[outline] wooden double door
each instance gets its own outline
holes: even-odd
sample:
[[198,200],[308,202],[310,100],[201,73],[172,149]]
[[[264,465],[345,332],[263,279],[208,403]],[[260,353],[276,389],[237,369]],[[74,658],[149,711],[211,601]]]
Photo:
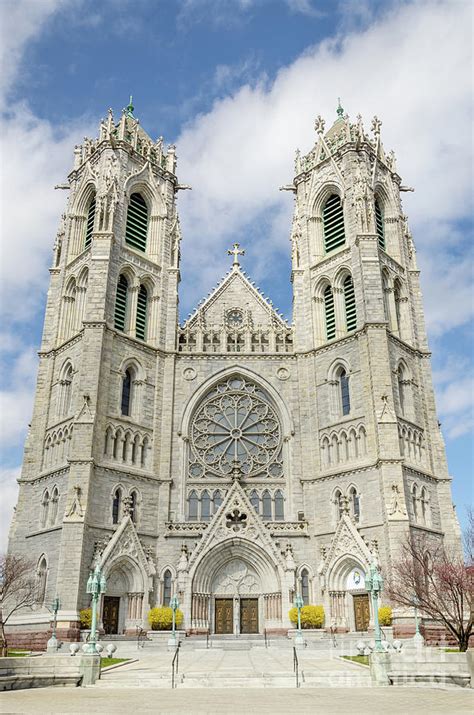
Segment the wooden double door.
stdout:
[[[235,624],[234,623],[234,600],[231,598],[215,598],[215,634],[230,634],[234,633]],[[244,634],[258,633],[258,598],[241,598],[239,604],[239,610],[240,632]]]
[[106,596],[104,597],[103,614],[103,625],[105,634],[118,634],[119,617],[120,597]]
[[355,631],[367,631],[369,626],[370,618],[370,614],[368,594],[358,594],[353,596],[354,609],[355,627]]

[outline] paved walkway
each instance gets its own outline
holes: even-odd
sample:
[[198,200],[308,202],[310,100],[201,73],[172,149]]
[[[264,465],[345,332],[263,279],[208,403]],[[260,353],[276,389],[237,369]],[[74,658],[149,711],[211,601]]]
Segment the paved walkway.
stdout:
[[301,689],[231,690],[213,689],[191,690],[136,689],[58,688],[47,688],[4,693],[0,695],[0,712],[4,714],[21,713],[32,715],[43,713],[99,713],[103,715],[113,714],[172,713],[181,713],[185,715],[202,715],[206,713],[214,715],[289,714],[294,713],[324,715],[340,714],[365,715],[369,711],[392,715],[430,714],[435,715],[472,715],[474,704],[473,691],[414,688]]

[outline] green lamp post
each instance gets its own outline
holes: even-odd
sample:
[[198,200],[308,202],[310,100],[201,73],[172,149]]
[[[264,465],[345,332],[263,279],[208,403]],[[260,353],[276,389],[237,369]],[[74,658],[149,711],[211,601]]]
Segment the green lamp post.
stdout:
[[53,614],[53,623],[52,634],[50,638],[47,643],[47,652],[56,652],[58,649],[58,643],[56,635],[57,623],[57,614],[60,608],[60,604],[58,596],[56,596],[53,601],[51,605],[51,610]]
[[169,645],[176,645],[176,612],[179,607],[179,600],[177,595],[173,595],[170,601],[170,606],[172,610],[172,635],[168,642]]
[[106,592],[106,580],[105,575],[101,573],[100,567],[97,565],[94,571],[89,576],[87,584],[86,592],[91,595],[91,615],[91,628],[90,639],[85,652],[94,654],[98,652],[96,648],[97,634],[97,612],[98,602],[101,595]]
[[304,639],[302,634],[301,625],[301,610],[304,605],[304,601],[301,595],[298,593],[295,598],[294,606],[297,610],[297,631],[295,637],[295,645],[304,645]]
[[412,598],[412,601],[414,609],[415,630],[415,634],[413,638],[415,645],[420,646],[424,644],[424,639],[420,631],[419,626],[418,608],[420,604],[420,601],[415,593]]
[[378,614],[378,603],[379,595],[383,588],[383,579],[377,563],[374,558],[369,568],[369,573],[365,578],[365,586],[371,597],[374,619],[375,641],[375,650],[379,652],[383,652],[381,641],[381,632]]

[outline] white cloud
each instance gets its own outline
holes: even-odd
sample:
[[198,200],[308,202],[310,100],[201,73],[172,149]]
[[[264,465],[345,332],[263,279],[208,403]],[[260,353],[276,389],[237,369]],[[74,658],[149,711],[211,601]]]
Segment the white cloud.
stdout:
[[443,426],[443,430],[449,438],[454,439],[471,432],[474,426],[474,373],[471,361],[457,354],[449,354],[440,369],[434,371],[434,378],[437,395],[437,404],[441,422]]
[[[281,70],[271,84],[265,77],[215,102],[212,109],[187,125],[177,140],[180,178],[193,186],[193,192],[179,198],[184,231],[183,270],[184,302],[189,304],[204,291],[212,274],[215,281],[225,262],[224,256],[229,238],[241,234],[252,256],[268,266],[274,249],[284,246],[291,224],[280,223],[285,239],[275,231],[273,241],[261,242],[261,236],[245,235],[246,228],[269,212],[287,214],[291,198],[278,193],[278,186],[289,181],[293,173],[293,154],[297,145],[306,153],[314,142],[313,117],[320,112],[329,122],[335,115],[336,95],[341,95],[344,107],[353,117],[360,111],[368,124],[375,113],[384,120],[382,139],[387,149],[396,149],[399,169],[406,183],[417,187],[415,196],[405,195],[404,202],[422,259],[433,249],[433,239],[445,240],[452,229],[450,223],[469,213],[471,188],[470,127],[471,100],[470,51],[470,3],[418,2],[397,7],[365,29],[321,43]],[[464,300],[472,282],[460,259],[450,258],[449,275],[456,283],[450,285],[451,300],[463,299],[463,321],[469,316],[468,301]],[[445,309],[445,300],[438,290],[431,295],[428,307],[429,322],[441,331],[462,321]],[[446,267],[444,261],[430,265],[432,282],[438,286]],[[204,272],[196,271],[195,266],[208,266]],[[456,182],[455,198],[452,189],[453,176]],[[437,230],[441,222],[445,230]]]

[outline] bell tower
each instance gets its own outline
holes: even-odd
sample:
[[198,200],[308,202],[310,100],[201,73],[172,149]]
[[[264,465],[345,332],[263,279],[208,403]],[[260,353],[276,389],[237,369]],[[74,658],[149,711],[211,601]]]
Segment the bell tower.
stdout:
[[[47,303],[34,410],[20,482],[19,509],[10,537],[10,549],[47,552],[48,590],[59,595],[62,611],[73,613],[84,605],[85,585],[97,538],[101,537],[100,526],[122,520],[122,508],[127,505],[133,519],[145,508],[142,482],[170,478],[159,447],[167,427],[162,422],[161,400],[166,400],[167,354],[175,350],[176,338],[181,234],[175,200],[177,189],[175,146],[164,149],[162,136],[154,142],[141,127],[131,100],[116,123],[111,109],[100,125],[97,139],[86,138],[74,151],[74,166],[68,178],[69,200],[57,235]],[[108,513],[111,489],[117,497],[113,515]],[[71,626],[67,616],[58,618]]]

